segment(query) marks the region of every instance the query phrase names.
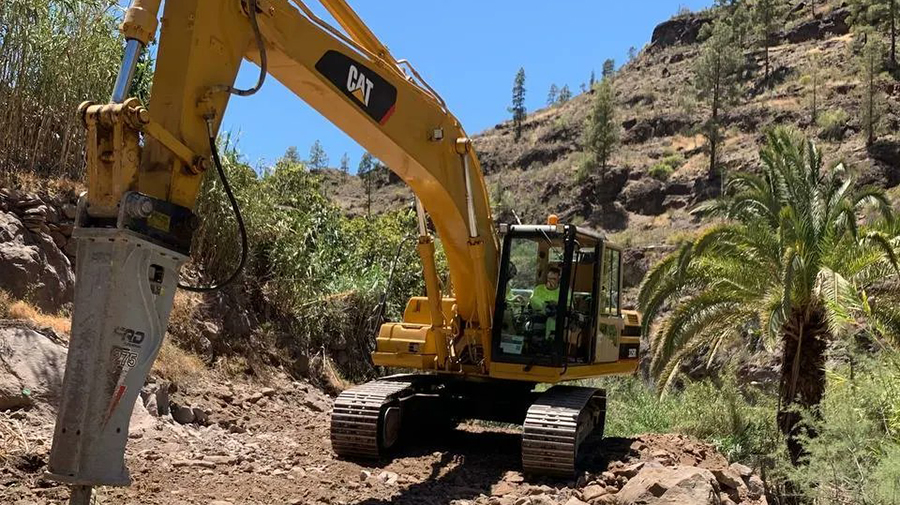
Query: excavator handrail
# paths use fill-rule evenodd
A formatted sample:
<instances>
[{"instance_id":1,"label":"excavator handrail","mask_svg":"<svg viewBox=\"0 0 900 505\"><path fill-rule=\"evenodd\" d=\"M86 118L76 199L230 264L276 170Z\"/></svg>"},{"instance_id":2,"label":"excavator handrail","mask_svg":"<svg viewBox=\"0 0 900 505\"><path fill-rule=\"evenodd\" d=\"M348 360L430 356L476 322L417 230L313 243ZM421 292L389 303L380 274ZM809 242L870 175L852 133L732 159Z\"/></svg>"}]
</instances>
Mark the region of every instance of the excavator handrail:
<instances>
[{"instance_id":1,"label":"excavator handrail","mask_svg":"<svg viewBox=\"0 0 900 505\"><path fill-rule=\"evenodd\" d=\"M441 104L442 108L446 111L448 110L446 103L439 93L430 86L426 80L422 77L409 60L405 59L396 60L397 65L405 65L419 82L409 81L421 88L424 86L431 95Z\"/></svg>"},{"instance_id":2,"label":"excavator handrail","mask_svg":"<svg viewBox=\"0 0 900 505\"><path fill-rule=\"evenodd\" d=\"M300 0L289 0L294 4L311 20L334 36L364 55L370 58L374 61L384 61L371 51L349 37L318 16L307 6Z\"/></svg>"}]
</instances>

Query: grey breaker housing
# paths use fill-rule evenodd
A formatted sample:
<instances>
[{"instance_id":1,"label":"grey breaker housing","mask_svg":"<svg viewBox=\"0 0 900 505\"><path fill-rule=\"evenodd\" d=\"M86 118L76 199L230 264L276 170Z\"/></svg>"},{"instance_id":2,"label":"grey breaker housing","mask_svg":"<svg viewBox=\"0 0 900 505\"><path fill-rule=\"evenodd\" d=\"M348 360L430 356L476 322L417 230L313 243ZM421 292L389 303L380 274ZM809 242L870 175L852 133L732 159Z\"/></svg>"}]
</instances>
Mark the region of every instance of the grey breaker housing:
<instances>
[{"instance_id":1,"label":"grey breaker housing","mask_svg":"<svg viewBox=\"0 0 900 505\"><path fill-rule=\"evenodd\" d=\"M76 228L74 236L77 241L75 304L72 321L72 331L61 398L48 468L49 478L76 485L129 485L131 480L124 462L124 451L128 436L130 418L136 400L162 344L177 285L180 267L187 257L144 239L139 234L123 228L121 215L118 228ZM81 203L79 213L85 211Z\"/></svg>"}]
</instances>

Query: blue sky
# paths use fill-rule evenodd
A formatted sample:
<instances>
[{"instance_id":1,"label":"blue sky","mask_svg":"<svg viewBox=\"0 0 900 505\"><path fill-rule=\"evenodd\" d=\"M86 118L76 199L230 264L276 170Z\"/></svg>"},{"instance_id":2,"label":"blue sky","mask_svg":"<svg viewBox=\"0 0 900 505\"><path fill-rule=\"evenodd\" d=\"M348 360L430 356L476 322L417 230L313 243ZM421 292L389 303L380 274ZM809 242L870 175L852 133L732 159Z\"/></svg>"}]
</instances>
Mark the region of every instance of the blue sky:
<instances>
[{"instance_id":1,"label":"blue sky","mask_svg":"<svg viewBox=\"0 0 900 505\"><path fill-rule=\"evenodd\" d=\"M630 45L640 48L647 43L655 25L675 14L682 5L696 11L710 5L712 0L630 0L568 0L553 2L530 0L467 0L441 1L403 0L350 0L351 4L397 58L409 59L430 84L442 95L469 134L475 134L507 118L513 78L520 66L526 70L527 108L531 111L543 107L551 84L568 84L576 94L581 83L588 81L592 68L599 74L605 58L614 58L618 65L624 62ZM363 150L357 144L273 79L269 79L260 94L247 98L234 97L231 101L222 127L239 134L239 148L254 166L273 163L290 146L295 146L304 158L315 140L321 140L333 166L337 165L343 153L349 153L351 170L355 170ZM247 87L254 84L259 68L245 61L238 79L239 86ZM452 51L438 45L452 40ZM308 4L325 15L314 0Z\"/></svg>"}]
</instances>

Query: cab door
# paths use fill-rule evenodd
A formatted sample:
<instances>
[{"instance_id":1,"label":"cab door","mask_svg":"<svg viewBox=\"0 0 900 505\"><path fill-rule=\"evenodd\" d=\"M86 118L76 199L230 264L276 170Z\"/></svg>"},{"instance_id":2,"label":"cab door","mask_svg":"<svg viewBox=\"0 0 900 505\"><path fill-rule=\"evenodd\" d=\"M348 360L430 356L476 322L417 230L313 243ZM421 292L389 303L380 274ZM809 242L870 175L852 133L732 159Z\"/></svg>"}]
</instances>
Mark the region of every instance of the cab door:
<instances>
[{"instance_id":1,"label":"cab door","mask_svg":"<svg viewBox=\"0 0 900 505\"><path fill-rule=\"evenodd\" d=\"M597 281L599 288L597 308L595 343L593 363L609 363L618 361L620 353L621 334L624 327L624 322L621 311L622 257L622 251L619 247L604 241L601 247L601 268L597 269L599 277Z\"/></svg>"}]
</instances>

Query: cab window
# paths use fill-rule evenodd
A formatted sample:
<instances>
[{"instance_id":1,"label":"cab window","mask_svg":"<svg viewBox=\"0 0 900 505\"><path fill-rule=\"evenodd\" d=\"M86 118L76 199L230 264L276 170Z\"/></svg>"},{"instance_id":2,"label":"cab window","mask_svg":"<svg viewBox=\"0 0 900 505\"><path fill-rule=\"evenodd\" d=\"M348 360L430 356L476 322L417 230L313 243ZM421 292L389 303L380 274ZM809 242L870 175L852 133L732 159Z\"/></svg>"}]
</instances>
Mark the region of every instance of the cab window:
<instances>
[{"instance_id":1,"label":"cab window","mask_svg":"<svg viewBox=\"0 0 900 505\"><path fill-rule=\"evenodd\" d=\"M618 316L620 312L619 302L620 304L621 255L620 251L606 246L603 250L603 265L601 283L600 304L599 309L601 315L608 316Z\"/></svg>"},{"instance_id":2,"label":"cab window","mask_svg":"<svg viewBox=\"0 0 900 505\"><path fill-rule=\"evenodd\" d=\"M531 236L513 238L509 244L509 257L505 265L506 291L504 296L499 347L501 353L512 356L538 358L552 356L558 320L557 311L560 302L562 270L565 247L562 238L545 234L536 234Z\"/></svg>"}]
</instances>

